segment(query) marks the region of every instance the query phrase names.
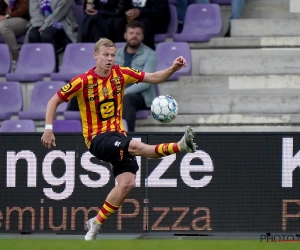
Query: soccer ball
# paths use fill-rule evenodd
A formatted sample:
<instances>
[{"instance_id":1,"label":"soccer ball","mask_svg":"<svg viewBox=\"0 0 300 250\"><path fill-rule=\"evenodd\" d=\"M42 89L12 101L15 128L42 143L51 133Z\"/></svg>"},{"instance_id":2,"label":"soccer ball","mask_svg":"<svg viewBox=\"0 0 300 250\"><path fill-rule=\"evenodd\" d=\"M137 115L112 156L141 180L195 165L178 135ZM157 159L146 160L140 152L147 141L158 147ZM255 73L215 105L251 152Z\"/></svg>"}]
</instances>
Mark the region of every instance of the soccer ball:
<instances>
[{"instance_id":1,"label":"soccer ball","mask_svg":"<svg viewBox=\"0 0 300 250\"><path fill-rule=\"evenodd\" d=\"M174 120L176 117L178 113L178 105L174 98L168 95L163 95L156 97L152 102L151 109L151 113L155 120L156 120L163 123L168 123Z\"/></svg>"}]
</instances>

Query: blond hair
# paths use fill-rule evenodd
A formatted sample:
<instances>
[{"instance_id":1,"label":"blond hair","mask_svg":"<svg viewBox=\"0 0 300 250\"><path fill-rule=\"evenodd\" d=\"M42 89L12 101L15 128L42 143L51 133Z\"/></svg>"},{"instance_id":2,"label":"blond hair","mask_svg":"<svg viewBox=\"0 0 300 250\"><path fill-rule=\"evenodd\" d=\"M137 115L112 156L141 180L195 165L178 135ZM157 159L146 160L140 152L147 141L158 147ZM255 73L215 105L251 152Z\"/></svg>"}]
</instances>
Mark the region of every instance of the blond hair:
<instances>
[{"instance_id":1,"label":"blond hair","mask_svg":"<svg viewBox=\"0 0 300 250\"><path fill-rule=\"evenodd\" d=\"M114 43L109 39L105 38L100 38L96 43L94 49L95 52L98 52L99 51L101 46L110 47L116 47Z\"/></svg>"}]
</instances>

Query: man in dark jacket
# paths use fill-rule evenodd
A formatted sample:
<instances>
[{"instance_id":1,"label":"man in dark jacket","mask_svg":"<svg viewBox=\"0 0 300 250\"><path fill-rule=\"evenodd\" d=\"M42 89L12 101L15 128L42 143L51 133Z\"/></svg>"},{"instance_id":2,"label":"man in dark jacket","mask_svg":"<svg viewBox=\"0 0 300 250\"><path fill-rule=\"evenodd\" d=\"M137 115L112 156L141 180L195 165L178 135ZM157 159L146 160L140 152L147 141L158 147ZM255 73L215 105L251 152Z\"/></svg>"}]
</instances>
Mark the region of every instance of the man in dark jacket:
<instances>
[{"instance_id":1,"label":"man in dark jacket","mask_svg":"<svg viewBox=\"0 0 300 250\"><path fill-rule=\"evenodd\" d=\"M101 38L105 37L111 39L109 40L115 41L115 36L116 32L114 29L115 25L115 21L119 18L125 18L125 11L128 7L130 3L130 0L85 0L83 6L85 15L83 23L82 31L82 35L81 42L97 42Z\"/></svg>"},{"instance_id":2,"label":"man in dark jacket","mask_svg":"<svg viewBox=\"0 0 300 250\"><path fill-rule=\"evenodd\" d=\"M116 28L118 35L115 42L120 42L124 41L123 35L125 30L126 23L136 19L140 21L143 25L145 30L145 34L143 42L144 44L155 50L154 39L155 34L166 33L170 20L170 11L169 7L168 0L132 0L130 4L126 10L126 17L121 20L121 21L116 23Z\"/></svg>"},{"instance_id":3,"label":"man in dark jacket","mask_svg":"<svg viewBox=\"0 0 300 250\"><path fill-rule=\"evenodd\" d=\"M17 0L13 1L5 0L0 0L0 34L6 44L8 44L10 51L12 55L12 72L16 67L19 54L19 48L16 37L20 36L26 33L29 16L29 0Z\"/></svg>"}]
</instances>

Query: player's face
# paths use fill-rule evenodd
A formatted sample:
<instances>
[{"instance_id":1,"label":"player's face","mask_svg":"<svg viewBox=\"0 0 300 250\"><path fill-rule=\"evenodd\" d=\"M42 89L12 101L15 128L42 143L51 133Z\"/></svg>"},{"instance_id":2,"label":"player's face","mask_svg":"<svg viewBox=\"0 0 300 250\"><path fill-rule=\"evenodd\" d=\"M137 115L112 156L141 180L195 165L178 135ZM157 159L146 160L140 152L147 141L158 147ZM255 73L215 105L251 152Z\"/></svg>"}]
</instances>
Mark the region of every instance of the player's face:
<instances>
[{"instance_id":1,"label":"player's face","mask_svg":"<svg viewBox=\"0 0 300 250\"><path fill-rule=\"evenodd\" d=\"M97 67L106 70L110 70L112 67L114 63L116 54L116 49L117 48L113 47L100 46L100 48L97 53L96 51L94 54L94 55L96 62Z\"/></svg>"},{"instance_id":2,"label":"player's face","mask_svg":"<svg viewBox=\"0 0 300 250\"><path fill-rule=\"evenodd\" d=\"M127 44L131 47L135 48L139 47L139 46L142 42L144 37L143 32L144 31L140 28L139 27L135 28L128 28L126 32L124 33L124 37L127 42Z\"/></svg>"}]
</instances>

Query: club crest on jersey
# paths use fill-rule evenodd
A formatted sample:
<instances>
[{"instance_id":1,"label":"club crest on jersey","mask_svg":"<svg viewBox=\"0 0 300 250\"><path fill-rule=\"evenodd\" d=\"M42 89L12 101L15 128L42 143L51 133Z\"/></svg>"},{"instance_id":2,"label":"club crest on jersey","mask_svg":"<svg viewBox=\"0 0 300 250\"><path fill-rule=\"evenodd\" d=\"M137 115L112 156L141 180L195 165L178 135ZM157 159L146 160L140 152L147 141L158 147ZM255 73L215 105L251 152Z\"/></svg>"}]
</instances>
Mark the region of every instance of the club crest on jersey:
<instances>
[{"instance_id":1,"label":"club crest on jersey","mask_svg":"<svg viewBox=\"0 0 300 250\"><path fill-rule=\"evenodd\" d=\"M121 93L121 89L120 76L116 76L118 77L115 77L110 80L113 86L114 84L116 87L117 94L120 94Z\"/></svg>"},{"instance_id":2,"label":"club crest on jersey","mask_svg":"<svg viewBox=\"0 0 300 250\"><path fill-rule=\"evenodd\" d=\"M103 87L102 90L102 92L104 96L108 96L109 92L107 87Z\"/></svg>"}]
</instances>

